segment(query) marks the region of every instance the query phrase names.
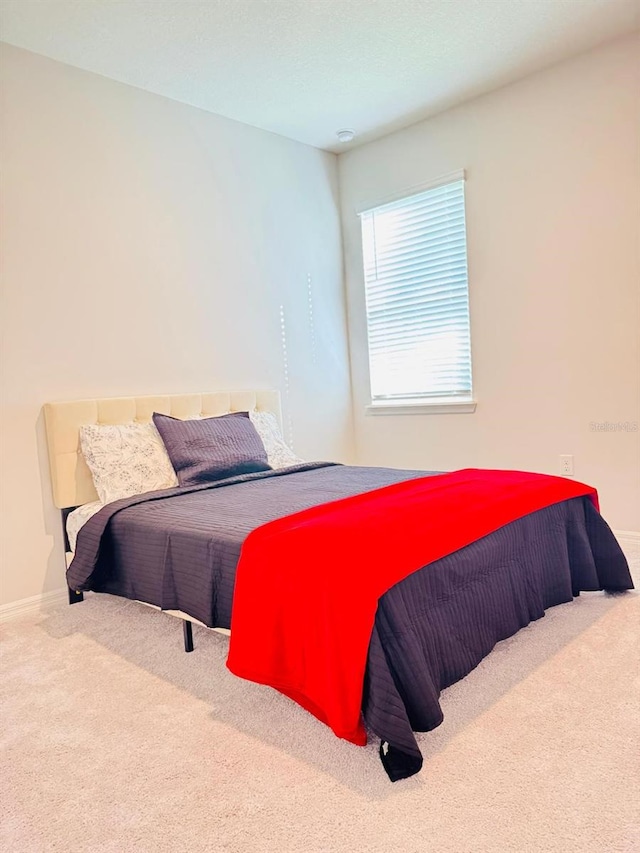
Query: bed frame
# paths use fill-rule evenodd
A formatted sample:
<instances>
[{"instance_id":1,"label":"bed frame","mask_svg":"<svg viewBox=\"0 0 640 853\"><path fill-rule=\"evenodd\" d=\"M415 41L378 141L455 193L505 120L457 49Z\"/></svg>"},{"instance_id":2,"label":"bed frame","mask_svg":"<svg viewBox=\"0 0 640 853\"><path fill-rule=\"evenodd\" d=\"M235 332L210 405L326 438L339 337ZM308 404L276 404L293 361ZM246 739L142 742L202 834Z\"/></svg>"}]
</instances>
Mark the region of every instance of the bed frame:
<instances>
[{"instance_id":1,"label":"bed frame","mask_svg":"<svg viewBox=\"0 0 640 853\"><path fill-rule=\"evenodd\" d=\"M44 413L54 506L61 510L61 514L67 565L70 555L65 522L70 512L82 505L98 500L90 472L80 451L79 430L82 425L93 424L151 423L153 413L157 412L184 419L197 416L214 416L236 411L260 410L273 412L282 428L281 397L277 390L250 390L246 391L225 391L171 395L107 398L48 403L44 405ZM183 619L184 651L193 651L192 623L203 624L181 611L169 610L165 612ZM83 601L83 591L68 589L69 604ZM226 629L214 629L227 634Z\"/></svg>"}]
</instances>

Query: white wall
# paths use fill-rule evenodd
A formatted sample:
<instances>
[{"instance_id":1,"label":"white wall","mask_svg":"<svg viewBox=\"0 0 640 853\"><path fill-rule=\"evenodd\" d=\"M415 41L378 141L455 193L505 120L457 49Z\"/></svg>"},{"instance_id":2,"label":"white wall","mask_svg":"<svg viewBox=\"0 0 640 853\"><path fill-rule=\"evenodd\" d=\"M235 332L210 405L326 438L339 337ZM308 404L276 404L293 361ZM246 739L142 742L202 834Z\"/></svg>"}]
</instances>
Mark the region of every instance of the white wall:
<instances>
[{"instance_id":1,"label":"white wall","mask_svg":"<svg viewBox=\"0 0 640 853\"><path fill-rule=\"evenodd\" d=\"M291 415L296 450L305 457L347 459L351 453L352 431L335 156L5 45L2 51L3 275L2 332L2 604L63 587L64 576L59 514L52 506L40 408L45 401L99 396L284 386L279 309L285 307L289 340L290 394L283 407ZM313 306L313 336L309 306L309 274Z\"/></svg>"},{"instance_id":2,"label":"white wall","mask_svg":"<svg viewBox=\"0 0 640 853\"><path fill-rule=\"evenodd\" d=\"M626 38L340 156L339 161L358 459L362 463L447 470L467 466L519 468L559 474L558 454L575 455L575 477L598 486L604 515L613 527L640 531L640 432L593 432L590 422L640 422L640 361L640 39ZM478 405L475 414L366 416L368 373L358 206L461 168L467 169L466 193L474 384Z\"/></svg>"}]
</instances>

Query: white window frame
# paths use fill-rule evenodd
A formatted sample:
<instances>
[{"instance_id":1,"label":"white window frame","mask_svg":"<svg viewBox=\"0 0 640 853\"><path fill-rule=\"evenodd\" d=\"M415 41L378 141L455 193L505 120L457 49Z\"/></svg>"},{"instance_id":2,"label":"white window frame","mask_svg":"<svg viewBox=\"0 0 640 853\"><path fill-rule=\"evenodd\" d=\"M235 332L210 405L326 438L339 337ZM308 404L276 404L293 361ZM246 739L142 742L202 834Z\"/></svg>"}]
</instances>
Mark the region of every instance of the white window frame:
<instances>
[{"instance_id":1,"label":"white window frame","mask_svg":"<svg viewBox=\"0 0 640 853\"><path fill-rule=\"evenodd\" d=\"M371 391L371 378L368 319L365 318L367 333L367 366L369 378L369 403L365 408L366 414L375 415L419 414L453 414L474 412L477 404L473 392L473 378L469 395L452 397L429 397L420 396L390 399L390 400L373 399ZM430 182L406 189L359 207L357 213L359 217L376 209L425 192L447 184L466 180L464 169L459 171L444 175ZM467 294L469 294L468 270L467 272ZM363 279L363 284L366 300L366 283ZM465 221L465 237L467 231ZM470 366L472 371L472 356Z\"/></svg>"}]
</instances>

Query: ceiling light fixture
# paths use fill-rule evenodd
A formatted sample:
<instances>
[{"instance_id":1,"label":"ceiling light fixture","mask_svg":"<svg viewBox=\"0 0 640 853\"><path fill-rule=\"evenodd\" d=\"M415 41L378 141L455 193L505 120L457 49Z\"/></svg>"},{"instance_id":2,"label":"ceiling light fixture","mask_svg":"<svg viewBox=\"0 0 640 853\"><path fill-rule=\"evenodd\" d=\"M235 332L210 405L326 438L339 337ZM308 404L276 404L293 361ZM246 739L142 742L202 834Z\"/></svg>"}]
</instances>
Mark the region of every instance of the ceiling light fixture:
<instances>
[{"instance_id":1,"label":"ceiling light fixture","mask_svg":"<svg viewBox=\"0 0 640 853\"><path fill-rule=\"evenodd\" d=\"M352 129L343 129L336 132L336 136L341 143L349 143L354 139L355 133Z\"/></svg>"}]
</instances>

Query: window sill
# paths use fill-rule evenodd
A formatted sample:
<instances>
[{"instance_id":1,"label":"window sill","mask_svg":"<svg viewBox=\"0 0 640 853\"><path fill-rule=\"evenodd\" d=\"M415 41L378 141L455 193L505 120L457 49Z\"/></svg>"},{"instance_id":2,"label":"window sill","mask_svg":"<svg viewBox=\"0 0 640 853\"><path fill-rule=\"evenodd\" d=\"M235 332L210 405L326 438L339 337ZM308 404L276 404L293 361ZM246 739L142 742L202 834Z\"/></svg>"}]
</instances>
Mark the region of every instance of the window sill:
<instances>
[{"instance_id":1,"label":"window sill","mask_svg":"<svg viewBox=\"0 0 640 853\"><path fill-rule=\"evenodd\" d=\"M475 412L477 403L472 400L435 400L431 402L419 401L396 401L391 403L383 402L375 402L365 407L365 415L400 415L459 414Z\"/></svg>"}]
</instances>

